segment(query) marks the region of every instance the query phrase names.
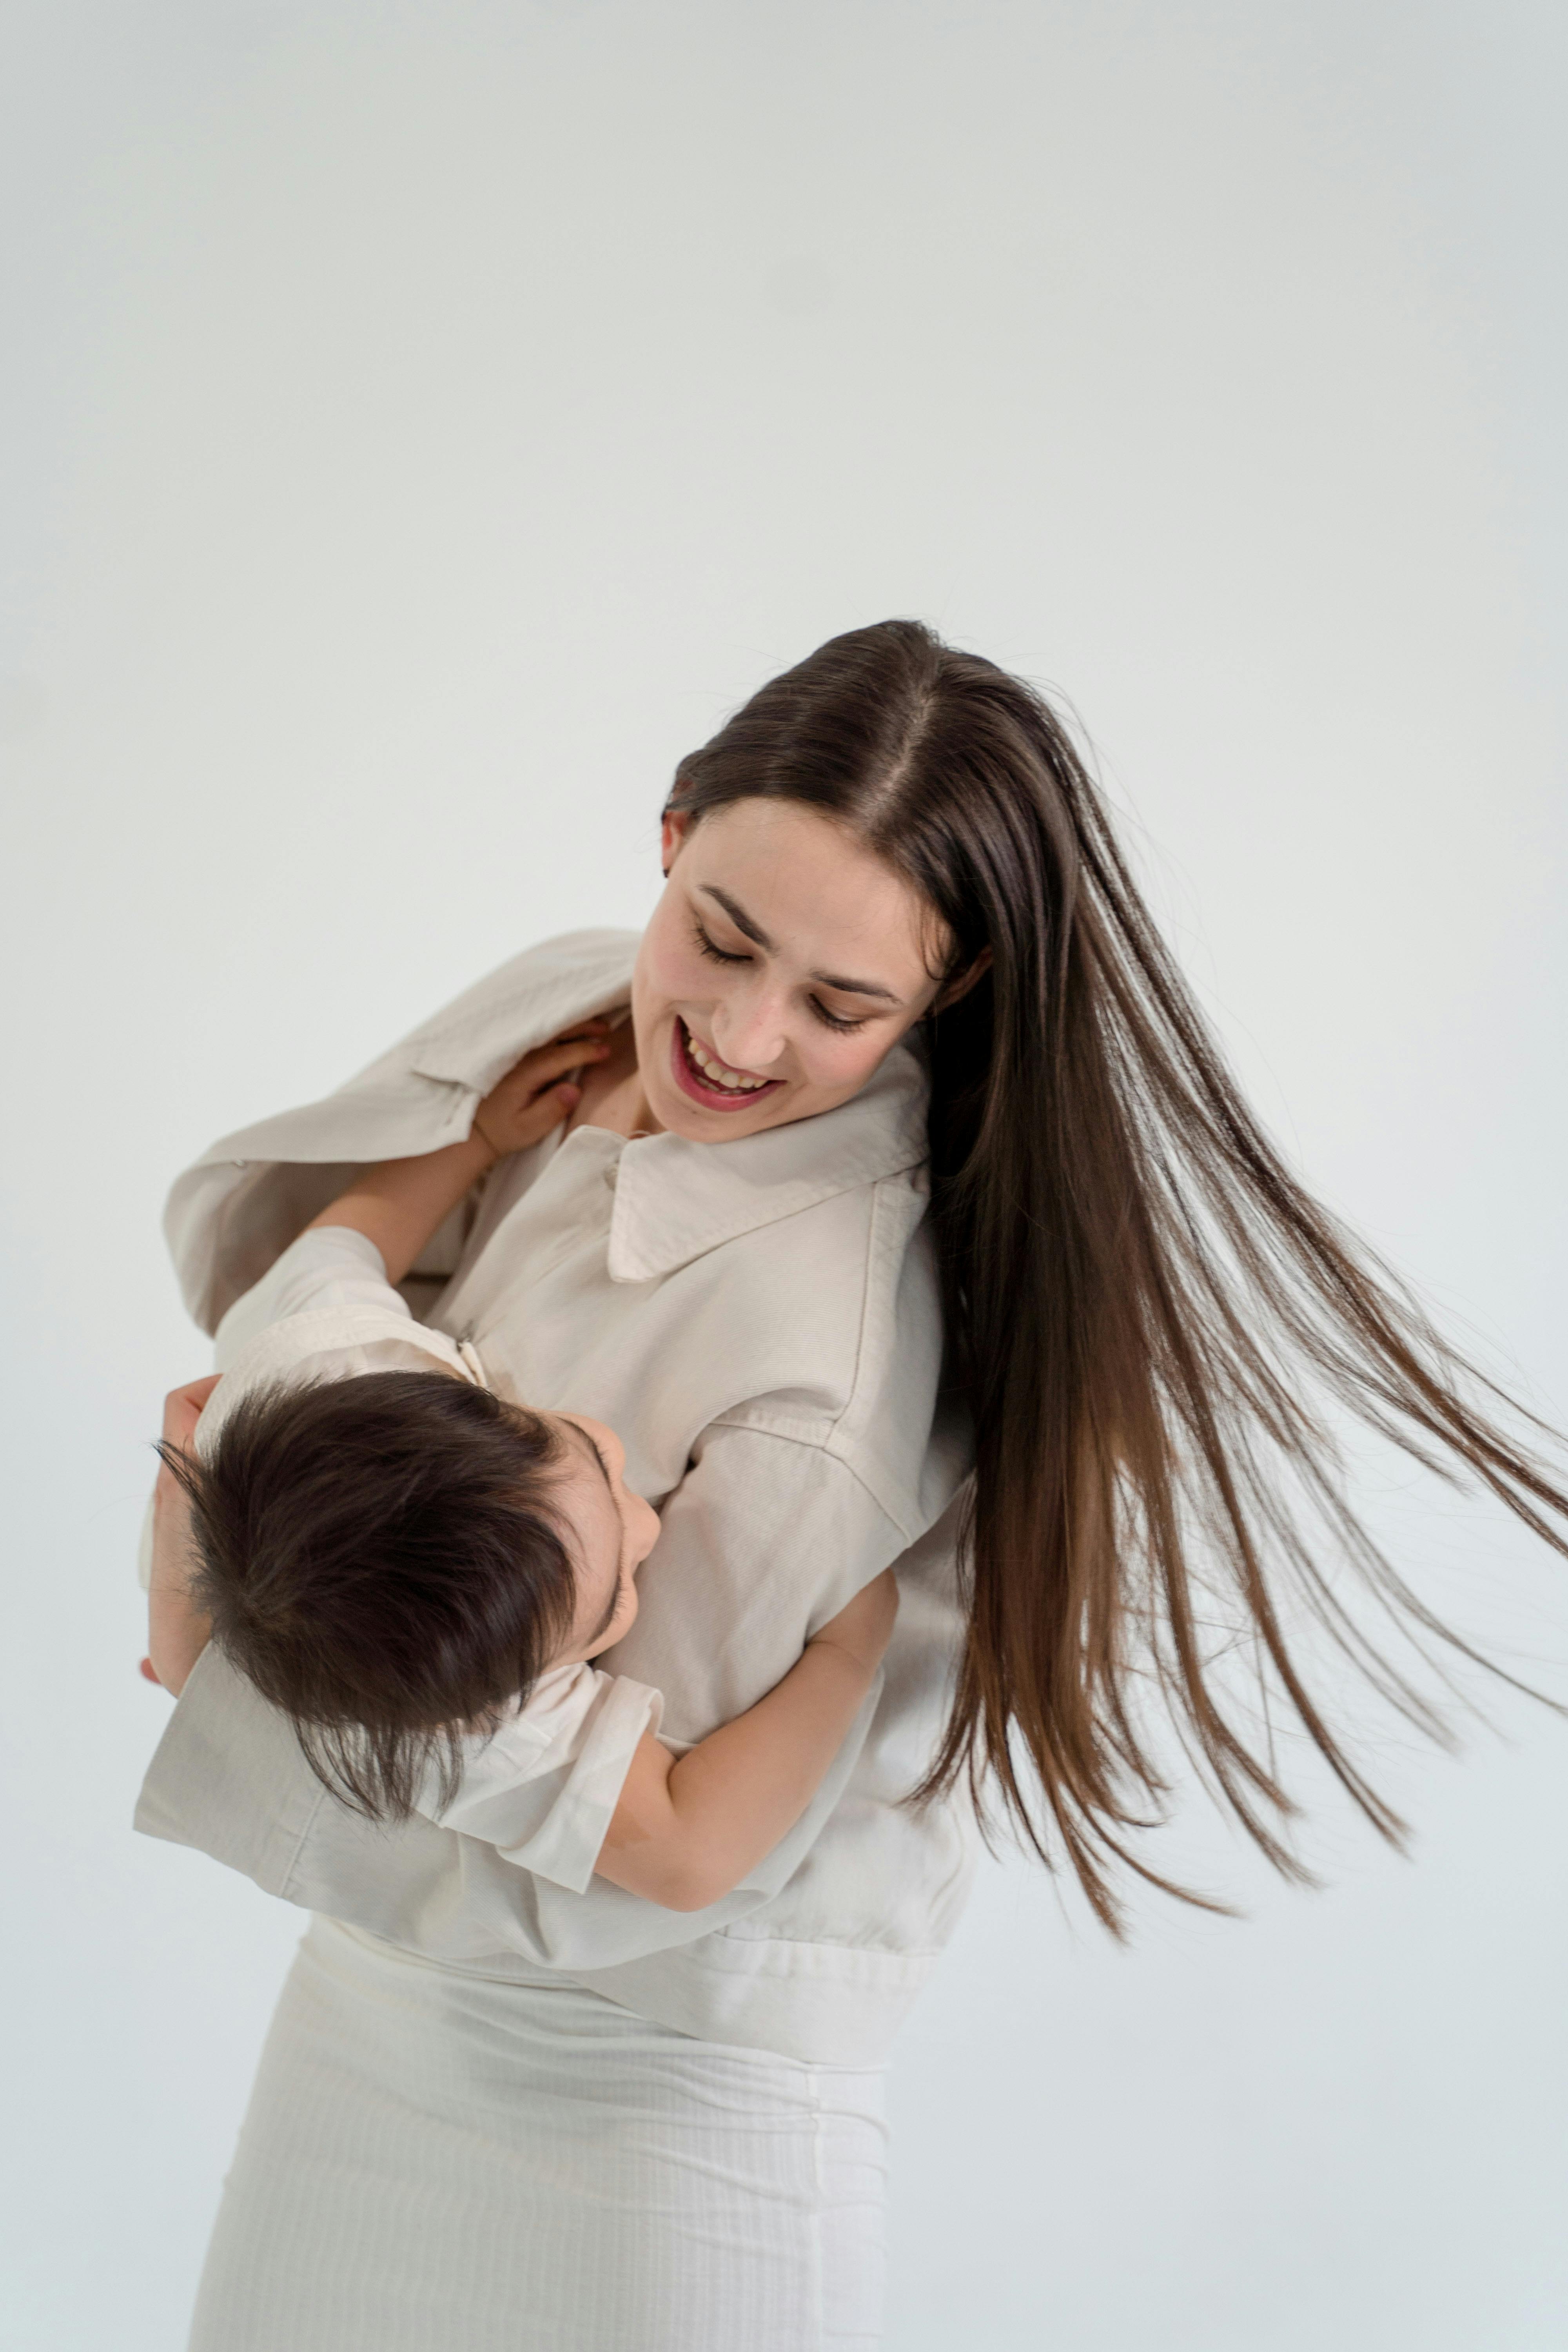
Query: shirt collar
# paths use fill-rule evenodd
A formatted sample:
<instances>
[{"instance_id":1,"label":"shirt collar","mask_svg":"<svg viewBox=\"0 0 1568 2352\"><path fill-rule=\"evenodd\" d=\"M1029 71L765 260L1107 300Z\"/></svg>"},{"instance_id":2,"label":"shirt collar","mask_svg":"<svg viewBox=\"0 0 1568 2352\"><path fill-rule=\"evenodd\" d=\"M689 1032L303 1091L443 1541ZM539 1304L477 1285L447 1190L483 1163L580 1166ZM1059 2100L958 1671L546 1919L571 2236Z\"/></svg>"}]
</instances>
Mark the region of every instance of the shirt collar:
<instances>
[{"instance_id":1,"label":"shirt collar","mask_svg":"<svg viewBox=\"0 0 1568 2352\"><path fill-rule=\"evenodd\" d=\"M919 1165L927 1157L927 1079L921 1057L907 1043L900 1043L857 1096L832 1110L726 1143L697 1143L668 1132L632 1139L619 1155L607 1267L614 1281L630 1283L664 1276L721 1244L830 1199Z\"/></svg>"},{"instance_id":2,"label":"shirt collar","mask_svg":"<svg viewBox=\"0 0 1568 2352\"><path fill-rule=\"evenodd\" d=\"M620 1150L607 1262L613 1281L633 1283L666 1276L723 1243L841 1194L921 1164L926 1157L927 1076L920 1050L905 1040L888 1055L860 1093L831 1111L723 1144L698 1143L667 1133L632 1139ZM510 987L487 982L415 1036L406 1061L419 1074L486 1091L524 1054L594 1013L611 1012L626 1003L638 940L635 933L599 931L574 934L527 951L509 970ZM519 998L526 1002L527 1019L519 1022Z\"/></svg>"}]
</instances>

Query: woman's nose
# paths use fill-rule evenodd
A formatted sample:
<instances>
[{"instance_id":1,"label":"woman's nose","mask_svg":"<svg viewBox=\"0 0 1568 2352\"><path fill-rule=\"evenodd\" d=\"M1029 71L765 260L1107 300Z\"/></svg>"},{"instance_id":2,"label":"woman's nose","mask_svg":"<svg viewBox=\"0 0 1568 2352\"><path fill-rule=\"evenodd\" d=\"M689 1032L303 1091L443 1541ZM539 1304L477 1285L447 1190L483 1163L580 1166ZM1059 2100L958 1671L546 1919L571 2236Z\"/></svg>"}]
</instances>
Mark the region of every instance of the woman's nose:
<instances>
[{"instance_id":1,"label":"woman's nose","mask_svg":"<svg viewBox=\"0 0 1568 2352\"><path fill-rule=\"evenodd\" d=\"M711 1019L715 1051L731 1068L760 1075L781 1057L785 1045L785 1024L783 1001L772 992L717 1004Z\"/></svg>"}]
</instances>

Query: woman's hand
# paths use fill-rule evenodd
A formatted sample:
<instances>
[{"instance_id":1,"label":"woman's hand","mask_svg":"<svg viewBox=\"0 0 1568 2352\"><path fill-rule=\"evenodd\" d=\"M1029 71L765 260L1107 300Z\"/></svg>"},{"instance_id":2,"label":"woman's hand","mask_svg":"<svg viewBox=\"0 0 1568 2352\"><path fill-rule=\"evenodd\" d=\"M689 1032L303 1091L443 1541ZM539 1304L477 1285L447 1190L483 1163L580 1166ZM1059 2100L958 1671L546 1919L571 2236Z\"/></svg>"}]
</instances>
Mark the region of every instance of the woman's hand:
<instances>
[{"instance_id":1,"label":"woman's hand","mask_svg":"<svg viewBox=\"0 0 1568 2352\"><path fill-rule=\"evenodd\" d=\"M899 1607L897 1580L889 1567L861 1590L849 1603L809 1638L806 1647L827 1643L843 1650L869 1676L880 1664L892 1635Z\"/></svg>"},{"instance_id":2,"label":"woman's hand","mask_svg":"<svg viewBox=\"0 0 1568 2352\"><path fill-rule=\"evenodd\" d=\"M583 1090L574 1083L562 1083L567 1072L604 1060L610 1052L606 1021L595 1017L524 1056L481 1101L474 1117L474 1130L499 1159L538 1143L572 1111Z\"/></svg>"},{"instance_id":3,"label":"woman's hand","mask_svg":"<svg viewBox=\"0 0 1568 2352\"><path fill-rule=\"evenodd\" d=\"M183 1454L189 1454L194 1448L196 1427L201 1412L218 1384L219 1376L215 1374L195 1381L169 1392L164 1402L161 1440ZM166 1465L161 1465L158 1492L167 1485L177 1492L178 1486Z\"/></svg>"},{"instance_id":4,"label":"woman's hand","mask_svg":"<svg viewBox=\"0 0 1568 2352\"><path fill-rule=\"evenodd\" d=\"M193 1604L189 1589L191 1560L191 1517L189 1498L167 1464L161 1461L153 1498L153 1562L149 1601L148 1657L142 1669L176 1696L210 1637L210 1621ZM162 1434L163 1443L184 1456L193 1455L199 1415L217 1384L217 1376L210 1376L170 1391L164 1402Z\"/></svg>"}]
</instances>

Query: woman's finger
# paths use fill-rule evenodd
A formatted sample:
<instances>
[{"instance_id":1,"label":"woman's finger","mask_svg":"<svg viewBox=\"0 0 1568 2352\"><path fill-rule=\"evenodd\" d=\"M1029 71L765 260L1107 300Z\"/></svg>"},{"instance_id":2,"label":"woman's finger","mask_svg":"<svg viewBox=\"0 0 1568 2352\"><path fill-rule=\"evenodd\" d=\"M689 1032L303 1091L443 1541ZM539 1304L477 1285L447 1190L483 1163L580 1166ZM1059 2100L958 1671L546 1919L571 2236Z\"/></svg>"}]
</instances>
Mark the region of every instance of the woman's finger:
<instances>
[{"instance_id":1,"label":"woman's finger","mask_svg":"<svg viewBox=\"0 0 1568 2352\"><path fill-rule=\"evenodd\" d=\"M218 1383L219 1375L210 1375L170 1391L164 1401L162 1434L165 1441L183 1446L190 1441L203 1409Z\"/></svg>"}]
</instances>

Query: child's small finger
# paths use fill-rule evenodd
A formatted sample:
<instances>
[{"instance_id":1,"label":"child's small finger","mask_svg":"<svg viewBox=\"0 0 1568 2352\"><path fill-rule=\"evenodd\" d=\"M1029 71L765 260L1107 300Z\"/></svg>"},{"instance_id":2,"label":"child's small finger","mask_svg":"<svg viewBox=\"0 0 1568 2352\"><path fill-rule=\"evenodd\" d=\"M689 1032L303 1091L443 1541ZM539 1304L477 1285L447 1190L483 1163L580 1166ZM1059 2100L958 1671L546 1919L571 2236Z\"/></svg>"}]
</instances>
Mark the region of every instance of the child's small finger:
<instances>
[{"instance_id":1,"label":"child's small finger","mask_svg":"<svg viewBox=\"0 0 1568 2352\"><path fill-rule=\"evenodd\" d=\"M554 1041L552 1045L540 1050L540 1058L568 1061L591 1056L603 1055L611 1050L608 1040L595 1036Z\"/></svg>"},{"instance_id":2,"label":"child's small finger","mask_svg":"<svg viewBox=\"0 0 1568 2352\"><path fill-rule=\"evenodd\" d=\"M607 1044L595 1040L575 1040L542 1050L537 1056L531 1057L533 1084L548 1085L563 1071L604 1060L612 1049Z\"/></svg>"}]
</instances>

